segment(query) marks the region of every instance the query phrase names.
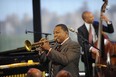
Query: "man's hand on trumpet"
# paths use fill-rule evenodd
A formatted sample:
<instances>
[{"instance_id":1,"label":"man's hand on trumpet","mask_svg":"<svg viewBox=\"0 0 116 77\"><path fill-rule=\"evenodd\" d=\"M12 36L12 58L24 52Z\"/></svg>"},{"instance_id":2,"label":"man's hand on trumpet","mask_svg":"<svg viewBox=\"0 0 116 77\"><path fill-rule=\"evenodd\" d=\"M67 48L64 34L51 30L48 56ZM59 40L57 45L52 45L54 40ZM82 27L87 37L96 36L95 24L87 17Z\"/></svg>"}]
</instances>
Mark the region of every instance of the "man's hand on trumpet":
<instances>
[{"instance_id":1,"label":"man's hand on trumpet","mask_svg":"<svg viewBox=\"0 0 116 77\"><path fill-rule=\"evenodd\" d=\"M47 50L47 52L50 48L50 46L49 41L44 38L42 38L39 42L40 46L43 50Z\"/></svg>"}]
</instances>

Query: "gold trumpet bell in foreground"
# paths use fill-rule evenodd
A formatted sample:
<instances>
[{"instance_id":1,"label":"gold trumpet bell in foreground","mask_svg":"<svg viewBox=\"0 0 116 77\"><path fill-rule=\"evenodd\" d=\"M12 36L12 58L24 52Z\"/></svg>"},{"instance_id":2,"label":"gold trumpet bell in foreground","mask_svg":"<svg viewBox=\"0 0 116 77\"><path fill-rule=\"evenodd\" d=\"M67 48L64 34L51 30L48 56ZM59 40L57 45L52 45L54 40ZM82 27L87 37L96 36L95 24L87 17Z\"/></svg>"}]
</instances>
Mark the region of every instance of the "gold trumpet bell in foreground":
<instances>
[{"instance_id":1,"label":"gold trumpet bell in foreground","mask_svg":"<svg viewBox=\"0 0 116 77\"><path fill-rule=\"evenodd\" d=\"M31 51L32 50L32 46L29 40L26 40L25 43L25 47L27 51Z\"/></svg>"},{"instance_id":2,"label":"gold trumpet bell in foreground","mask_svg":"<svg viewBox=\"0 0 116 77\"><path fill-rule=\"evenodd\" d=\"M37 51L35 50L39 48L41 51L41 47L44 43L45 42L49 42L51 44L56 42L53 40L49 41L45 39L42 39L38 42L34 42L36 43L30 44L32 43L28 40L25 41L25 47L27 51Z\"/></svg>"}]
</instances>

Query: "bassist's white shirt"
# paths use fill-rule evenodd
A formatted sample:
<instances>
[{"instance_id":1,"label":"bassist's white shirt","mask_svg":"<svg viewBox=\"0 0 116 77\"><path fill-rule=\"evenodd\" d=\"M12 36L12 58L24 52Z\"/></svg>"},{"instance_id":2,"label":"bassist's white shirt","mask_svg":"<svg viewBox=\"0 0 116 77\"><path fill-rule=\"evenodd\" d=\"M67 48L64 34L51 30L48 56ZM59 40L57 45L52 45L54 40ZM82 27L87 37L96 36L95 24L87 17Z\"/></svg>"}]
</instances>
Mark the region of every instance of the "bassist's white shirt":
<instances>
[{"instance_id":1,"label":"bassist's white shirt","mask_svg":"<svg viewBox=\"0 0 116 77\"><path fill-rule=\"evenodd\" d=\"M94 44L97 40L97 36L95 32L95 29L94 29L92 24L89 24L85 22L85 25L89 33L90 25L91 25L92 32L93 38L93 39Z\"/></svg>"}]
</instances>

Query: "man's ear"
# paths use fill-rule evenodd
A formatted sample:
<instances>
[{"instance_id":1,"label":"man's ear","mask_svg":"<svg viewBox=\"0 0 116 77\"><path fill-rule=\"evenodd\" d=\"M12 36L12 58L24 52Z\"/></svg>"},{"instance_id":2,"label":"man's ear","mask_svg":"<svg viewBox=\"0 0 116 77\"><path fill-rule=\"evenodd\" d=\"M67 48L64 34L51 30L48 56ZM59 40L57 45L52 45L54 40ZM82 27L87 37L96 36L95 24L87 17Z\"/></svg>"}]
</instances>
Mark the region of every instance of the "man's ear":
<instances>
[{"instance_id":1,"label":"man's ear","mask_svg":"<svg viewBox=\"0 0 116 77\"><path fill-rule=\"evenodd\" d=\"M69 35L69 32L67 30L66 33L67 34Z\"/></svg>"}]
</instances>

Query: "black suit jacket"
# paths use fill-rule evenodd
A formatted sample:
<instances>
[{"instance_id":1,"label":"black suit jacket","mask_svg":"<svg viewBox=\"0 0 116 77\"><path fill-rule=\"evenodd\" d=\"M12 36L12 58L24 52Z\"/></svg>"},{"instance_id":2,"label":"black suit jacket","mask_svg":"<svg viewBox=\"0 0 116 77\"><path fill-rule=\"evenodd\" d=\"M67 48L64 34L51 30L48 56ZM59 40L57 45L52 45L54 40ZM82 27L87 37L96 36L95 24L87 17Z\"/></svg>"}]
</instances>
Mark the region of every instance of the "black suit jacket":
<instances>
[{"instance_id":1,"label":"black suit jacket","mask_svg":"<svg viewBox=\"0 0 116 77\"><path fill-rule=\"evenodd\" d=\"M90 62L94 62L94 59L92 59L91 52L89 52L89 50L91 46L91 45L86 42L84 42L84 40L79 36L81 36L88 41L89 33L86 28L85 24L82 25L82 26L78 28L78 35L79 33L78 37L78 41L82 48L82 52L85 52L85 50L88 54L88 61ZM111 24L107 24L107 26L102 25L103 27L103 31L109 33L113 33L114 32L113 25ZM95 21L93 22L93 26L95 30L96 35L98 36L98 32L99 22ZM102 39L101 47L101 51L102 55L101 53L102 56L104 52L103 53L104 49L104 44L103 46L104 42L103 39L104 41L103 35L101 39ZM84 59L82 55L82 60L84 63Z\"/></svg>"}]
</instances>

